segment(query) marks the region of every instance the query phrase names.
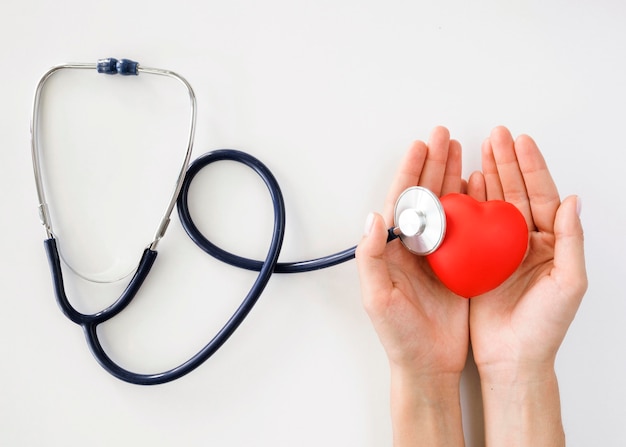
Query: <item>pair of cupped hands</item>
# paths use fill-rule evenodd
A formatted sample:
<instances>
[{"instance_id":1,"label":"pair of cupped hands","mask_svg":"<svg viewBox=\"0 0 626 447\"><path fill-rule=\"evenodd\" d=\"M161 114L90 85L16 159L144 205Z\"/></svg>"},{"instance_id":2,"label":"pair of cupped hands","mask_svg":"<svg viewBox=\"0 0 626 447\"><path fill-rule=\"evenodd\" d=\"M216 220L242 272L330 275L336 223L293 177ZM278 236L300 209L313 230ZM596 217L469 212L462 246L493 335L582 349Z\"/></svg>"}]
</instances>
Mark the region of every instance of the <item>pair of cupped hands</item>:
<instances>
[{"instance_id":1,"label":"pair of cupped hands","mask_svg":"<svg viewBox=\"0 0 626 447\"><path fill-rule=\"evenodd\" d=\"M451 138L447 128L437 127L432 131L428 143L416 141L403 159L390 189L382 215L373 213L368 216L363 237L358 246L356 254L364 305L393 367L428 376L447 375L458 376L464 368L471 340L474 358L481 376L517 373L522 369L532 371L553 368L555 357L587 288L579 198L571 195L562 201L542 155L533 139L524 134L514 139L507 128L496 127L481 147L482 172L473 172L467 181L462 178L461 144ZM529 244L524 260L515 273L496 289L468 300L452 293L435 276L425 258L412 254L397 241L387 244L387 228L393 224L393 210L396 199L407 188L415 185L426 187L440 197L450 193L464 193L478 200L504 200L515 205L524 217L529 231Z\"/></svg>"}]
</instances>

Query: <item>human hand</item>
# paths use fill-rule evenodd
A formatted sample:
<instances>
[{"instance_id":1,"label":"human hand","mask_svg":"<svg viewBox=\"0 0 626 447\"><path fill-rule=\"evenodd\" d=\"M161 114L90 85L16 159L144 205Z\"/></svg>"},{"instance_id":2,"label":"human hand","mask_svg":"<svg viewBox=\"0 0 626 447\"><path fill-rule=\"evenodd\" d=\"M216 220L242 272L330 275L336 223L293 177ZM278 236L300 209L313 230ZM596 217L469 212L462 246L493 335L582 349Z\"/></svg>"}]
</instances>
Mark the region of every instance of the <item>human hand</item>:
<instances>
[{"instance_id":1,"label":"human hand","mask_svg":"<svg viewBox=\"0 0 626 447\"><path fill-rule=\"evenodd\" d=\"M468 182L468 194L479 200L505 200L514 204L524 215L529 231L529 245L526 257L516 272L499 287L483 295L472 299L470 305L470 335L474 357L480 374L483 396L487 445L526 446L551 446L564 445L558 386L554 366L556 354L575 315L587 286L583 244L583 230L579 219L580 205L576 197L569 197L562 202L543 158L536 144L530 137L523 135L514 140L507 129L498 126L482 146L483 173L473 173Z\"/></svg>"},{"instance_id":2,"label":"human hand","mask_svg":"<svg viewBox=\"0 0 626 447\"><path fill-rule=\"evenodd\" d=\"M406 368L416 373L436 374L441 373L460 373L464 366L468 348L468 303L451 292L436 278L424 258L410 253L399 241L386 244L388 227L393 224L393 212L396 199L408 187L419 185L427 188L439 196L454 192L459 193L464 188L461 176L461 148L459 143L451 139L446 128L438 127L433 130L428 145L421 141L416 141L407 153L400 166L385 203L384 218L376 213L368 216L366 232L357 249L356 256L361 282L364 305L387 353L392 366Z\"/></svg>"},{"instance_id":3,"label":"human hand","mask_svg":"<svg viewBox=\"0 0 626 447\"><path fill-rule=\"evenodd\" d=\"M460 403L460 377L466 361L469 339L468 314L469 310L468 301L453 294L435 276L424 258L412 254L397 241L387 244L387 228L393 224L393 212L396 199L406 188L418 185L426 187L437 195L462 192L466 185L461 178L461 147L458 142L451 140L447 129L440 127L433 130L428 145L420 141L415 142L403 160L387 197L383 216L371 213L366 224L366 233L357 248L356 257L361 283L364 306L388 356L391 369L391 382L392 419L394 430L394 447L406 446L463 445Z\"/></svg>"},{"instance_id":4,"label":"human hand","mask_svg":"<svg viewBox=\"0 0 626 447\"><path fill-rule=\"evenodd\" d=\"M468 194L479 200L505 200L515 205L525 217L529 232L529 247L526 257L515 273L497 289L470 300L470 331L475 360L482 374L510 369L517 370L521 364L528 367L552 366L558 349L578 308L587 286L583 247L583 233L578 214L577 197L569 197L561 203L558 192L538 147L530 137L522 135L514 142L509 130L498 126L484 143L482 149L483 173L474 173L469 179Z\"/></svg>"}]
</instances>

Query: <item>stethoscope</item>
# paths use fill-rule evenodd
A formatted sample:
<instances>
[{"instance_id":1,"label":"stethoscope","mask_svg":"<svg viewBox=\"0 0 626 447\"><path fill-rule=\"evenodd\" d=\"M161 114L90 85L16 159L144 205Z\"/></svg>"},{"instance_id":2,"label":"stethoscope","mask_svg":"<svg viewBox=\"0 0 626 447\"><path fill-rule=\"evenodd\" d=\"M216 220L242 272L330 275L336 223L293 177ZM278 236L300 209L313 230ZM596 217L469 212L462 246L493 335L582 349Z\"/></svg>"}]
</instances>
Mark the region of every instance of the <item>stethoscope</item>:
<instances>
[{"instance_id":1,"label":"stethoscope","mask_svg":"<svg viewBox=\"0 0 626 447\"><path fill-rule=\"evenodd\" d=\"M177 379L196 369L219 349L241 324L258 300L273 273L301 273L330 267L354 259L356 247L316 259L288 263L278 262L285 230L285 204L279 185L272 173L261 161L244 152L228 149L217 150L204 154L190 164L196 125L196 98L191 85L181 76L171 71L144 67L132 60L108 58L95 63L77 63L57 65L49 70L41 77L35 92L31 125L31 147L34 173L39 204L39 216L46 233L44 244L51 272L54 291L58 305L67 318L82 327L88 345L95 358L104 369L117 378L133 384L150 385L166 383ZM109 306L94 314L84 314L74 308L66 295L57 239L54 232L44 189L44 178L40 160L41 146L38 135L41 95L47 81L55 74L64 70L90 70L109 75L136 76L143 74L163 76L175 79L185 86L189 95L191 112L184 160L177 176L174 190L152 240L144 251L136 270L120 297ZM157 245L166 232L175 205L181 222L188 236L206 253L232 266L258 272L258 276L240 305L229 320L203 348L185 362L167 371L151 374L134 373L116 364L105 351L98 337L97 329L99 325L115 317L131 303L146 279L157 257ZM263 261L238 256L215 245L203 235L193 221L188 204L188 194L193 179L205 167L212 163L226 160L242 163L259 175L268 189L273 205L274 221L270 246ZM412 187L403 192L396 202L394 216L395 226L388 230L388 243L398 237L408 250L418 255L426 255L435 251L443 241L446 229L445 213L438 197L426 188Z\"/></svg>"}]
</instances>

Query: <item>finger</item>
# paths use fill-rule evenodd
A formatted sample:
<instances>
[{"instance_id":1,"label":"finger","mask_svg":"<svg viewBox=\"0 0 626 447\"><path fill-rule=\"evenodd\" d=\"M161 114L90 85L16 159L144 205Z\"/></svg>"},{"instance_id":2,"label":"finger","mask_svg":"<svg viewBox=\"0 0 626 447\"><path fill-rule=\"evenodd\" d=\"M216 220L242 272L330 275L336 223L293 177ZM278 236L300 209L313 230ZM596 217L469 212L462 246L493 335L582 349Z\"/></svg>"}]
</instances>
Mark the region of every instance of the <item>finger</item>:
<instances>
[{"instance_id":1,"label":"finger","mask_svg":"<svg viewBox=\"0 0 626 447\"><path fill-rule=\"evenodd\" d=\"M531 212L534 225L539 231L552 232L556 213L560 204L560 200L557 188L551 176L545 161L534 140L530 137L526 135L522 135L516 139L515 146L516 155L525 184Z\"/></svg>"},{"instance_id":2,"label":"finger","mask_svg":"<svg viewBox=\"0 0 626 447\"><path fill-rule=\"evenodd\" d=\"M485 191L485 200L504 200L504 195L497 167L492 148L490 139L486 139L483 143L481 148L482 160L483 176Z\"/></svg>"},{"instance_id":3,"label":"finger","mask_svg":"<svg viewBox=\"0 0 626 447\"><path fill-rule=\"evenodd\" d=\"M495 128L490 135L491 145L505 200L516 206L525 217L529 229L534 229L534 224L524 178L521 171L518 160L513 139L510 132L504 127L500 126Z\"/></svg>"},{"instance_id":4,"label":"finger","mask_svg":"<svg viewBox=\"0 0 626 447\"><path fill-rule=\"evenodd\" d=\"M475 199L479 201L487 201L487 195L485 183L485 179L483 175L480 171L476 171L470 175L467 185L467 194Z\"/></svg>"},{"instance_id":5,"label":"finger","mask_svg":"<svg viewBox=\"0 0 626 447\"><path fill-rule=\"evenodd\" d=\"M417 185L423 168L428 151L426 144L421 141L415 141L402 160L387 196L384 209L384 215L387 222L393 222L393 212L396 200L403 191L409 187Z\"/></svg>"},{"instance_id":6,"label":"finger","mask_svg":"<svg viewBox=\"0 0 626 447\"><path fill-rule=\"evenodd\" d=\"M462 177L461 179L462 171L462 152L461 145L458 141L452 140L449 142L448 155L441 190L441 196L451 193L461 193L463 186Z\"/></svg>"},{"instance_id":7,"label":"finger","mask_svg":"<svg viewBox=\"0 0 626 447\"><path fill-rule=\"evenodd\" d=\"M444 127L438 126L432 132L429 140L427 156L419 180L418 184L430 190L439 197L441 194L444 175L446 171L450 141L449 131Z\"/></svg>"},{"instance_id":8,"label":"finger","mask_svg":"<svg viewBox=\"0 0 626 447\"><path fill-rule=\"evenodd\" d=\"M358 245L356 251L356 259L362 292L364 306L370 315L376 315L380 310L386 306L385 298L390 296L393 286L391 279L388 272L387 264L383 257L385 251L387 238L387 232L385 222L380 214L371 213L366 222L365 234Z\"/></svg>"},{"instance_id":9,"label":"finger","mask_svg":"<svg viewBox=\"0 0 626 447\"><path fill-rule=\"evenodd\" d=\"M580 212L580 200L575 196L569 196L558 208L554 224L555 243L554 254L554 268L551 274L559 285L561 290L565 291L567 295L581 298L587 288L587 277L584 256L584 234L579 216Z\"/></svg>"},{"instance_id":10,"label":"finger","mask_svg":"<svg viewBox=\"0 0 626 447\"><path fill-rule=\"evenodd\" d=\"M468 194L468 181L464 179L461 179L461 194Z\"/></svg>"}]
</instances>

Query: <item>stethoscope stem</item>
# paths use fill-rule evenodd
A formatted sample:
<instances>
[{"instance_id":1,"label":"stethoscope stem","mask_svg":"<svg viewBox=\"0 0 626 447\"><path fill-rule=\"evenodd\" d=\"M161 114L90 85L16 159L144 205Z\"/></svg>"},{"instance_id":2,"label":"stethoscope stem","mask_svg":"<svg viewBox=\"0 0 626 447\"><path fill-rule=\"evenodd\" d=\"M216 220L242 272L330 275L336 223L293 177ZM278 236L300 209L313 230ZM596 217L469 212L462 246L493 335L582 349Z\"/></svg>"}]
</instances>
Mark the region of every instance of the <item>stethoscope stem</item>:
<instances>
[{"instance_id":1,"label":"stethoscope stem","mask_svg":"<svg viewBox=\"0 0 626 447\"><path fill-rule=\"evenodd\" d=\"M60 258L56 239L51 238L44 241L44 244L52 276L53 286L58 305L67 318L79 325L94 324L100 324L116 316L126 308L137 294L148 275L157 257L157 252L149 249L145 250L136 271L125 290L117 300L108 307L94 314L84 314L76 310L71 304L66 296Z\"/></svg>"}]
</instances>

